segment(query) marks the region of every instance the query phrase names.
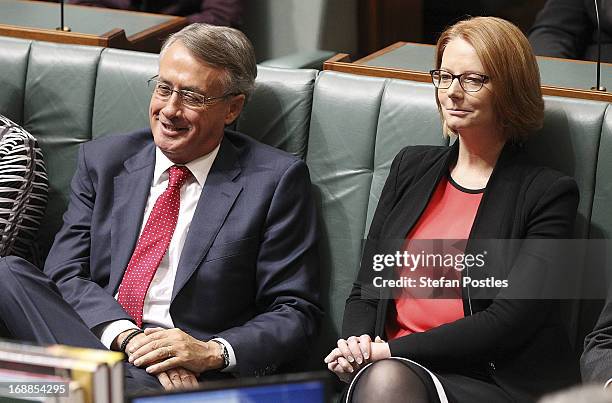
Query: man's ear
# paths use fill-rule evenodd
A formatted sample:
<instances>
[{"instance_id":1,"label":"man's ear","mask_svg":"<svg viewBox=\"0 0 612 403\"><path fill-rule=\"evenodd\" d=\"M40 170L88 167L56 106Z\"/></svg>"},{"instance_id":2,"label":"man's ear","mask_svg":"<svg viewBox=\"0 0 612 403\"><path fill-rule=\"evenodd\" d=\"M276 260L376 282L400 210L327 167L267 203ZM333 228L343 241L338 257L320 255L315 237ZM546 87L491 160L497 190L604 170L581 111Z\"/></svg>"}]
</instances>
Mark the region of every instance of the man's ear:
<instances>
[{"instance_id":1,"label":"man's ear","mask_svg":"<svg viewBox=\"0 0 612 403\"><path fill-rule=\"evenodd\" d=\"M225 126L232 124L237 118L240 114L243 108L245 101L245 94L240 94L238 95L232 96L228 103L228 107L227 112L225 118Z\"/></svg>"}]
</instances>

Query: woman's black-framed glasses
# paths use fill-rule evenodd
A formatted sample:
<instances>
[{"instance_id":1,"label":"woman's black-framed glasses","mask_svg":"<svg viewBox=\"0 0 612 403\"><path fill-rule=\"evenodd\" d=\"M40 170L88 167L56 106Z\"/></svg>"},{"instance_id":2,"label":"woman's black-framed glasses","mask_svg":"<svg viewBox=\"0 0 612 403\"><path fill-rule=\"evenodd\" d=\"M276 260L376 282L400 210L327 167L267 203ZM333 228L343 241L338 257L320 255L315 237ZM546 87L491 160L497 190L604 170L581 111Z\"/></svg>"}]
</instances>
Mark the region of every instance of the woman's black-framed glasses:
<instances>
[{"instance_id":1,"label":"woman's black-framed glasses","mask_svg":"<svg viewBox=\"0 0 612 403\"><path fill-rule=\"evenodd\" d=\"M147 82L148 87L152 88L154 96L155 96L161 100L166 101L171 97L174 92L178 94L182 104L190 108L198 109L199 108L204 108L230 96L237 95L236 93L230 92L217 97L210 97L197 92L186 90L175 90L167 83L158 80L156 75L149 79Z\"/></svg>"},{"instance_id":2,"label":"woman's black-framed glasses","mask_svg":"<svg viewBox=\"0 0 612 403\"><path fill-rule=\"evenodd\" d=\"M467 92L478 92L490 79L490 77L486 75L478 73L468 72L456 75L442 69L430 70L432 82L437 89L449 89L454 79L458 79L460 86Z\"/></svg>"}]
</instances>

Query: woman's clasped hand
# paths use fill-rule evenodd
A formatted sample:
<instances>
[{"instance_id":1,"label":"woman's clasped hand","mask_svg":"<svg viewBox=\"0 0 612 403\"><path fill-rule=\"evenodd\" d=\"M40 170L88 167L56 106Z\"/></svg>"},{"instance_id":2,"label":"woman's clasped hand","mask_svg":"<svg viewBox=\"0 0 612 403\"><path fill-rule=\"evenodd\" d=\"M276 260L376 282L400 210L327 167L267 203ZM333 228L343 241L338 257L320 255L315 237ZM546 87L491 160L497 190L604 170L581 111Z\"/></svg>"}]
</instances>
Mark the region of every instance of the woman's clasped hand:
<instances>
[{"instance_id":1,"label":"woman's clasped hand","mask_svg":"<svg viewBox=\"0 0 612 403\"><path fill-rule=\"evenodd\" d=\"M347 339L339 339L336 347L325 357L324 361L327 365L328 369L336 374L341 381L348 383L359 370L369 363L390 357L390 353L388 345L378 335L373 342L369 335L365 334L360 336L352 336Z\"/></svg>"}]
</instances>

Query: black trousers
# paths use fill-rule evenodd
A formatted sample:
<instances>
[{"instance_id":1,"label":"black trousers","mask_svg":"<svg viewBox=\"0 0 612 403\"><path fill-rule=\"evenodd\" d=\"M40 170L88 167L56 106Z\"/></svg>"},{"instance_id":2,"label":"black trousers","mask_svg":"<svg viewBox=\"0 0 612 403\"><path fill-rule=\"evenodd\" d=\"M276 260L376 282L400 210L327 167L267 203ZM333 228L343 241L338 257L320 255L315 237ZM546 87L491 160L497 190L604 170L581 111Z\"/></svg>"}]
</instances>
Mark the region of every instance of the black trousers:
<instances>
[{"instance_id":1,"label":"black trousers","mask_svg":"<svg viewBox=\"0 0 612 403\"><path fill-rule=\"evenodd\" d=\"M17 340L45 344L62 344L97 349L107 349L91 331L75 311L62 297L56 285L39 269L24 259L13 257L0 258L0 336ZM154 389L160 389L161 385L155 376L150 375L143 369L136 367L125 361L125 377L126 393L135 394Z\"/></svg>"}]
</instances>

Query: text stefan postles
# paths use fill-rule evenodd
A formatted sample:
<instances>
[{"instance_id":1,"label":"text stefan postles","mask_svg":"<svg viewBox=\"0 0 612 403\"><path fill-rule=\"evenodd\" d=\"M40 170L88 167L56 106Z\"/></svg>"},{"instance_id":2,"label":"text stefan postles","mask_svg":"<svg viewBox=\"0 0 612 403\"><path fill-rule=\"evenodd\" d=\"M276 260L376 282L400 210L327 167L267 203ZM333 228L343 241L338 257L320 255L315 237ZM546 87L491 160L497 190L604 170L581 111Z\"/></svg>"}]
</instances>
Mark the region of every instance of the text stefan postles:
<instances>
[{"instance_id":1,"label":"text stefan postles","mask_svg":"<svg viewBox=\"0 0 612 403\"><path fill-rule=\"evenodd\" d=\"M375 277L373 280L373 285L378 288L458 288L463 287L486 288L507 288L509 284L507 279L500 280L493 277L489 277L484 279L475 279L466 276L459 279L448 279L444 277L434 279L427 277L412 278L406 277L401 277L397 279L384 279L381 277Z\"/></svg>"}]
</instances>

